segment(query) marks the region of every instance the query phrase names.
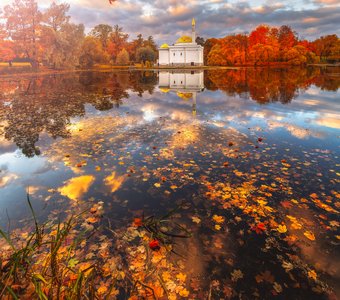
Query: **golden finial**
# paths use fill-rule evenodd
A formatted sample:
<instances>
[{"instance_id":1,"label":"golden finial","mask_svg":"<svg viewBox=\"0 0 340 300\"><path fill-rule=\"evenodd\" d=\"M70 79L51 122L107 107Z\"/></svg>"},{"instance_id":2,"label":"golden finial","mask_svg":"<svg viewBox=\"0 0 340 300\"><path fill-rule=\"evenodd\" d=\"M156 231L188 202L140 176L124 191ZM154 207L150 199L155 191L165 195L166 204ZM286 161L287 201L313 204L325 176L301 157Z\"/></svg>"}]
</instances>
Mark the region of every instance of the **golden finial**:
<instances>
[{"instance_id":1,"label":"golden finial","mask_svg":"<svg viewBox=\"0 0 340 300\"><path fill-rule=\"evenodd\" d=\"M192 20L192 26L195 26L196 23L194 17Z\"/></svg>"}]
</instances>

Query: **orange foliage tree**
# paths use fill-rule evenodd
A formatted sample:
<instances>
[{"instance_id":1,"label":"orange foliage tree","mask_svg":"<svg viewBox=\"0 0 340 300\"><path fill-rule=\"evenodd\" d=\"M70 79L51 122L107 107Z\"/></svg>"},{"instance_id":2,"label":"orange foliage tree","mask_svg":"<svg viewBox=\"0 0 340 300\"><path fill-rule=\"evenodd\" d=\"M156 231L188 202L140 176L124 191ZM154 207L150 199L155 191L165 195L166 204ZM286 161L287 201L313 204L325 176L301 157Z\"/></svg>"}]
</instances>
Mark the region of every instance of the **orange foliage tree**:
<instances>
[{"instance_id":1,"label":"orange foliage tree","mask_svg":"<svg viewBox=\"0 0 340 300\"><path fill-rule=\"evenodd\" d=\"M11 65L12 67L12 61L15 57L16 56L14 50L14 43L10 41L3 40L1 41L0 42L0 61L8 62L10 67Z\"/></svg>"}]
</instances>

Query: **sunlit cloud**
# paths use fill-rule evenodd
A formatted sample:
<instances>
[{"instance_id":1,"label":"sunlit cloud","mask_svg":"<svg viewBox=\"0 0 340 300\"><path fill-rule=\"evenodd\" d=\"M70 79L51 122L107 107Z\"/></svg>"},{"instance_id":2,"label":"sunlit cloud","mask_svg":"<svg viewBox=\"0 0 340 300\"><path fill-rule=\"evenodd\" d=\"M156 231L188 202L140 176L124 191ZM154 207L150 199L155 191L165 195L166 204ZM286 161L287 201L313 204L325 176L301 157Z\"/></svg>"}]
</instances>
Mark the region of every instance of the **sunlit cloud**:
<instances>
[{"instance_id":1,"label":"sunlit cloud","mask_svg":"<svg viewBox=\"0 0 340 300\"><path fill-rule=\"evenodd\" d=\"M338 20L340 19L340 6L338 0L316 0L275 2L271 1L225 1L220 0L206 1L188 1L184 2L172 0L163 1L119 0L110 5L108 1L74 0L67 1L71 5L70 13L73 22L85 24L87 32L96 25L106 23L111 25L118 24L134 39L139 32L146 36L153 35L158 44L176 41L179 36L191 32L190 19L197 18L197 34L205 38L214 37L222 37L228 34L249 32L258 25L266 23L272 26L289 25L303 37L310 39L318 37L322 35L334 33L339 34ZM51 1L38 0L40 7L46 7ZM0 7L13 2L9 0L2 0Z\"/></svg>"}]
</instances>

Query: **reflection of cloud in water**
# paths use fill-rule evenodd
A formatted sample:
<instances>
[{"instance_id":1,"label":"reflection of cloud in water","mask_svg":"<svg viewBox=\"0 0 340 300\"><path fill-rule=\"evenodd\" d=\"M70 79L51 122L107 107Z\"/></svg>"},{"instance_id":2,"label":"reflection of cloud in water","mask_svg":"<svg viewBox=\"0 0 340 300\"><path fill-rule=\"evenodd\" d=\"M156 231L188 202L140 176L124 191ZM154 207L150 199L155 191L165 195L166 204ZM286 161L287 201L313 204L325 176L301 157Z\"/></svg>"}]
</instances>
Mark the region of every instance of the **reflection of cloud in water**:
<instances>
[{"instance_id":1,"label":"reflection of cloud in water","mask_svg":"<svg viewBox=\"0 0 340 300\"><path fill-rule=\"evenodd\" d=\"M271 131L277 128L284 128L294 136L297 138L301 139L305 139L311 136L317 138L323 138L324 134L323 133L299 127L299 126L291 124L284 122L279 122L272 121L268 122L268 127Z\"/></svg>"},{"instance_id":2,"label":"reflection of cloud in water","mask_svg":"<svg viewBox=\"0 0 340 300\"><path fill-rule=\"evenodd\" d=\"M113 193L118 190L125 180L125 177L123 176L116 176L116 172L112 172L112 174L108 176L104 179L105 184L110 187L111 191L111 193Z\"/></svg>"},{"instance_id":3,"label":"reflection of cloud in water","mask_svg":"<svg viewBox=\"0 0 340 300\"><path fill-rule=\"evenodd\" d=\"M9 184L18 178L19 177L15 174L6 174L8 175L1 176L0 179L0 188L2 188Z\"/></svg>"},{"instance_id":4,"label":"reflection of cloud in water","mask_svg":"<svg viewBox=\"0 0 340 300\"><path fill-rule=\"evenodd\" d=\"M148 122L152 122L153 121L160 116L158 114L155 110L155 109L154 105L150 104L146 105L144 105L141 109L141 110L143 113L143 119Z\"/></svg>"},{"instance_id":5,"label":"reflection of cloud in water","mask_svg":"<svg viewBox=\"0 0 340 300\"><path fill-rule=\"evenodd\" d=\"M62 194L60 195L66 196L72 200L76 201L80 199L87 192L94 181L95 177L91 175L83 175L85 176L76 177L72 178L65 183L67 184L57 190Z\"/></svg>"},{"instance_id":6,"label":"reflection of cloud in water","mask_svg":"<svg viewBox=\"0 0 340 300\"><path fill-rule=\"evenodd\" d=\"M319 125L331 128L340 129L340 115L338 114L333 114L329 113L323 115L319 118L316 119L316 123Z\"/></svg>"},{"instance_id":7,"label":"reflection of cloud in water","mask_svg":"<svg viewBox=\"0 0 340 300\"><path fill-rule=\"evenodd\" d=\"M0 130L0 155L6 153L15 151L17 148L17 147L13 142L6 139L5 138Z\"/></svg>"}]
</instances>

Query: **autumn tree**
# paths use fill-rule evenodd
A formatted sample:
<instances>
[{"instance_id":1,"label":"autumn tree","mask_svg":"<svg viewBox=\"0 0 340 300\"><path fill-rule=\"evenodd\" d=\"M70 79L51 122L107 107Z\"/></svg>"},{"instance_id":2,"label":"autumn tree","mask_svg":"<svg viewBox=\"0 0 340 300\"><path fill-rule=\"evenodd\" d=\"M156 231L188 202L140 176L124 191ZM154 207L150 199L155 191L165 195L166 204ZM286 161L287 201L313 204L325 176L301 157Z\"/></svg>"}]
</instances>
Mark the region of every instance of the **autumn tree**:
<instances>
[{"instance_id":1,"label":"autumn tree","mask_svg":"<svg viewBox=\"0 0 340 300\"><path fill-rule=\"evenodd\" d=\"M70 8L69 4L64 3L60 4L57 4L53 2L43 15L42 36L42 43L44 47L45 57L49 64L55 68L64 67L73 67L78 64L81 47L84 36L84 27L82 24L78 25L68 22L70 18L67 14Z\"/></svg>"},{"instance_id":2,"label":"autumn tree","mask_svg":"<svg viewBox=\"0 0 340 300\"><path fill-rule=\"evenodd\" d=\"M6 27L5 29L5 24L0 23L0 40L2 40L6 38L7 36ZM1 10L0 12L0 19L1 17Z\"/></svg>"},{"instance_id":3,"label":"autumn tree","mask_svg":"<svg viewBox=\"0 0 340 300\"><path fill-rule=\"evenodd\" d=\"M320 58L320 60L324 61L329 57L333 56L335 58L340 59L340 41L337 35L335 34L331 35L323 36L313 42L313 46L315 47L315 52Z\"/></svg>"},{"instance_id":4,"label":"autumn tree","mask_svg":"<svg viewBox=\"0 0 340 300\"><path fill-rule=\"evenodd\" d=\"M246 61L248 54L248 38L244 35L239 34L234 36L228 36L220 40L220 43L216 44L211 50L208 56L208 65L237 65L246 63Z\"/></svg>"},{"instance_id":5,"label":"autumn tree","mask_svg":"<svg viewBox=\"0 0 340 300\"><path fill-rule=\"evenodd\" d=\"M250 33L249 38L249 46L252 47L258 44L267 45L269 42L269 38L270 30L269 26L265 25L260 25L254 30Z\"/></svg>"},{"instance_id":6,"label":"autumn tree","mask_svg":"<svg viewBox=\"0 0 340 300\"><path fill-rule=\"evenodd\" d=\"M91 30L90 35L95 37L99 39L101 41L102 47L105 51L106 50L108 45L109 39L110 36L113 31L113 30L112 26L105 24L100 24L98 25L97 25Z\"/></svg>"},{"instance_id":7,"label":"autumn tree","mask_svg":"<svg viewBox=\"0 0 340 300\"><path fill-rule=\"evenodd\" d=\"M130 59L129 58L129 54L125 48L124 48L118 53L117 57L116 62L118 65L125 65L129 64Z\"/></svg>"},{"instance_id":8,"label":"autumn tree","mask_svg":"<svg viewBox=\"0 0 340 300\"><path fill-rule=\"evenodd\" d=\"M280 27L278 33L278 38L280 50L280 56L281 60L285 55L285 52L288 51L298 44L298 40L296 32L293 31L290 26L284 25Z\"/></svg>"},{"instance_id":9,"label":"autumn tree","mask_svg":"<svg viewBox=\"0 0 340 300\"><path fill-rule=\"evenodd\" d=\"M220 44L216 44L210 51L208 55L206 60L208 65L215 66L226 66L228 63L224 55L223 54L222 48Z\"/></svg>"},{"instance_id":10,"label":"autumn tree","mask_svg":"<svg viewBox=\"0 0 340 300\"><path fill-rule=\"evenodd\" d=\"M81 66L90 67L97 63L104 63L108 62L109 58L108 54L103 50L103 48L102 44L100 40L92 36L87 36L82 43L80 55L79 62Z\"/></svg>"},{"instance_id":11,"label":"autumn tree","mask_svg":"<svg viewBox=\"0 0 340 300\"><path fill-rule=\"evenodd\" d=\"M210 38L205 41L203 53L205 63L207 63L208 59L208 56L211 50L215 45L220 43L220 40L215 38Z\"/></svg>"},{"instance_id":12,"label":"autumn tree","mask_svg":"<svg viewBox=\"0 0 340 300\"><path fill-rule=\"evenodd\" d=\"M14 50L14 43L10 41L3 40L1 41L0 42L0 61L7 62L9 63L9 66L12 66L12 61L15 57L16 56Z\"/></svg>"},{"instance_id":13,"label":"autumn tree","mask_svg":"<svg viewBox=\"0 0 340 300\"><path fill-rule=\"evenodd\" d=\"M111 56L114 62L116 59L118 54L122 49L126 47L127 42L128 38L128 34L127 34L123 32L123 28L118 25L114 25L112 33L111 32L110 37L108 45L108 52Z\"/></svg>"},{"instance_id":14,"label":"autumn tree","mask_svg":"<svg viewBox=\"0 0 340 300\"><path fill-rule=\"evenodd\" d=\"M9 36L15 43L16 47L17 55L25 57L29 59L33 67L38 67L38 43L40 38L39 33L40 22L42 18L42 15L38 8L37 3L33 0L16 0L10 5L5 6L4 11L4 17L6 21L6 28Z\"/></svg>"}]
</instances>

